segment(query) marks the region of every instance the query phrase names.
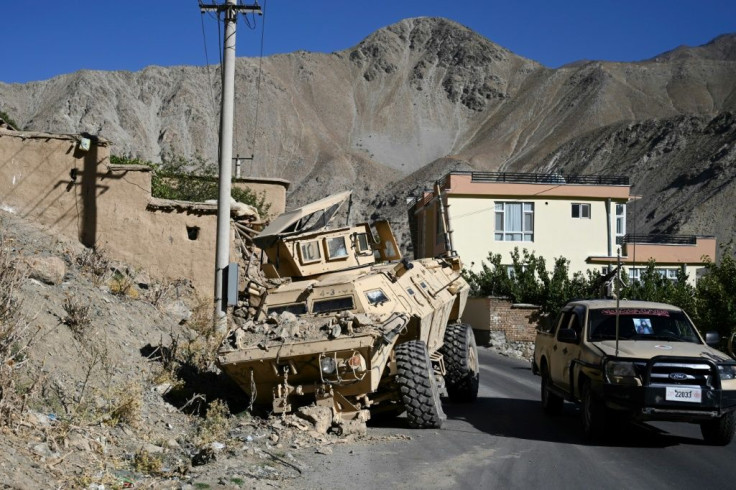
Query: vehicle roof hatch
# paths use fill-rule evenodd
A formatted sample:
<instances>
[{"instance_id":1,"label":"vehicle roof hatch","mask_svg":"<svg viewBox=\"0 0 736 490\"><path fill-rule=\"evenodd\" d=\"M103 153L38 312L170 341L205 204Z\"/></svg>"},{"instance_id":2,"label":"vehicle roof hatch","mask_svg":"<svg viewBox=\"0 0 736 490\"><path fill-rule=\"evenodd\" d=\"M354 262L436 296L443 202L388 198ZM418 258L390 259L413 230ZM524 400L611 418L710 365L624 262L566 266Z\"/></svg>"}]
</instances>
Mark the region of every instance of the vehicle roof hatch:
<instances>
[{"instance_id":1,"label":"vehicle roof hatch","mask_svg":"<svg viewBox=\"0 0 736 490\"><path fill-rule=\"evenodd\" d=\"M255 244L260 248L264 249L270 247L278 240L288 236L317 231L327 226L345 201L350 197L352 191L346 191L334 194L296 209L283 213L276 218L258 235L254 239Z\"/></svg>"}]
</instances>

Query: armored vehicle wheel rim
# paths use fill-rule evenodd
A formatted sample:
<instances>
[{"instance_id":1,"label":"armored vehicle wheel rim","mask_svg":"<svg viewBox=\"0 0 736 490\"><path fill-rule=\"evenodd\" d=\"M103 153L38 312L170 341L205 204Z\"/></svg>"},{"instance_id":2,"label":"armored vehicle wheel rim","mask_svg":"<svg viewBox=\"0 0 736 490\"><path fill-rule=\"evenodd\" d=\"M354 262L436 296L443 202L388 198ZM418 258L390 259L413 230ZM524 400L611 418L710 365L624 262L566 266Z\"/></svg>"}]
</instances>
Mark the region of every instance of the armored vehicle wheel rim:
<instances>
[{"instance_id":1,"label":"armored vehicle wheel rim","mask_svg":"<svg viewBox=\"0 0 736 490\"><path fill-rule=\"evenodd\" d=\"M406 409L409 425L414 428L440 428L446 419L440 400L439 389L427 348L425 342L416 340L406 342L395 347L397 371L396 382L399 387L400 395Z\"/></svg>"},{"instance_id":2,"label":"armored vehicle wheel rim","mask_svg":"<svg viewBox=\"0 0 736 490\"><path fill-rule=\"evenodd\" d=\"M474 349L470 349L468 356L468 366L469 370L475 373L479 373L479 364L477 352L477 347Z\"/></svg>"}]
</instances>

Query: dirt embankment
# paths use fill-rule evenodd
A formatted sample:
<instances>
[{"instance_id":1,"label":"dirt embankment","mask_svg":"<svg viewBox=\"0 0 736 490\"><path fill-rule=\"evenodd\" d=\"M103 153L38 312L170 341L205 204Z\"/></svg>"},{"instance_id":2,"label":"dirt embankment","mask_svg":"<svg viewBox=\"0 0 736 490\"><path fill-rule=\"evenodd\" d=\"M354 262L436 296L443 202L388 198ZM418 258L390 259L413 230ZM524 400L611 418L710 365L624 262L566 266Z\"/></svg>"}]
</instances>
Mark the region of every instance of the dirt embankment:
<instances>
[{"instance_id":1,"label":"dirt embankment","mask_svg":"<svg viewBox=\"0 0 736 490\"><path fill-rule=\"evenodd\" d=\"M336 435L318 414L300 414L274 418L248 410L248 398L219 372L212 362L219 340L213 336L206 320L210 305L202 305L185 282L155 283L145 273L108 260L103 251L92 252L75 243L64 241L13 215L0 211L0 302L0 485L12 488L196 488L265 488L298 486L301 474L310 470L301 457L307 453L329 454L331 445L369 438L364 433Z\"/></svg>"}]
</instances>

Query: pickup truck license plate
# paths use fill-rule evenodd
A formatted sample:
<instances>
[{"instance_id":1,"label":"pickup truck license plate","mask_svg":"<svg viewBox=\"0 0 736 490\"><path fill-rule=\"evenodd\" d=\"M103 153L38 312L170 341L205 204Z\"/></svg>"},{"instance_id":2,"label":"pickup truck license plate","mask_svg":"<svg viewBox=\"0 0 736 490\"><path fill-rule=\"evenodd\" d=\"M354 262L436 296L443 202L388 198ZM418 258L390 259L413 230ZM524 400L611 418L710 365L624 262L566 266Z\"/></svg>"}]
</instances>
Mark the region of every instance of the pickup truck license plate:
<instances>
[{"instance_id":1,"label":"pickup truck license plate","mask_svg":"<svg viewBox=\"0 0 736 490\"><path fill-rule=\"evenodd\" d=\"M668 401L686 402L697 403L701 403L702 399L702 393L700 388L694 387L666 387L666 395L665 399Z\"/></svg>"}]
</instances>

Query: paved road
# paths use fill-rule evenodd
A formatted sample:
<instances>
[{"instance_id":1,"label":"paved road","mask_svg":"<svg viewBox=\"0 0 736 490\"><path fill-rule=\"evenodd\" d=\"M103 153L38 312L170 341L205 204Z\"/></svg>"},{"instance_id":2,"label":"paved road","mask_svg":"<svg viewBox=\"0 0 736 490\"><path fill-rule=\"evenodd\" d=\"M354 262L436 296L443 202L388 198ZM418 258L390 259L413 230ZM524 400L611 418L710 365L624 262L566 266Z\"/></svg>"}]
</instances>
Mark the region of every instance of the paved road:
<instances>
[{"instance_id":1,"label":"paved road","mask_svg":"<svg viewBox=\"0 0 736 490\"><path fill-rule=\"evenodd\" d=\"M304 473L303 485L307 488L505 488L538 488L653 489L732 488L736 486L736 442L726 448L703 445L698 425L667 423L624 426L614 438L603 445L584 444L578 409L573 404L566 404L562 415L553 417L543 415L539 400L539 377L532 374L528 363L503 357L481 347L479 354L482 366L478 401L473 405L444 404L448 419L443 430L411 430L401 418L391 426L369 428L369 433L377 436L408 435L411 440L333 446L333 455L311 455L307 461L310 467Z\"/></svg>"}]
</instances>

